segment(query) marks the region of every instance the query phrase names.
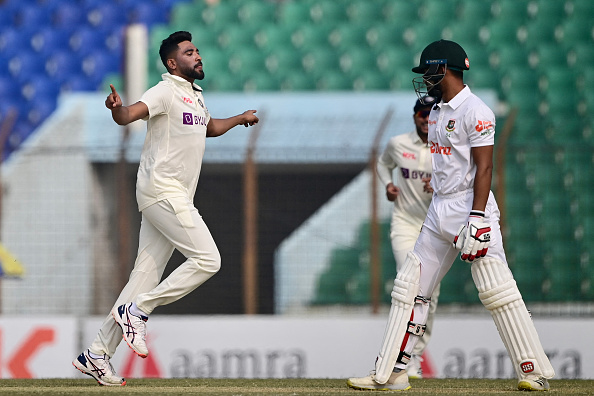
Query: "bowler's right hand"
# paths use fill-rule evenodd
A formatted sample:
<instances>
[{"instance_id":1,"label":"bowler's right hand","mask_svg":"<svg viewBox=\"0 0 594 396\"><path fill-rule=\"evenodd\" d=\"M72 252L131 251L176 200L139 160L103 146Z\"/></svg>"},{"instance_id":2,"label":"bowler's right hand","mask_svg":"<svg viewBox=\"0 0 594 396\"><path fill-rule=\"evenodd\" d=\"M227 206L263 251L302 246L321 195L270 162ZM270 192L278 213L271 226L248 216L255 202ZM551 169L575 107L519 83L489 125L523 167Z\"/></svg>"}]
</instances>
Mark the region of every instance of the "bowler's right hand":
<instances>
[{"instance_id":1,"label":"bowler's right hand","mask_svg":"<svg viewBox=\"0 0 594 396\"><path fill-rule=\"evenodd\" d=\"M388 200L392 202L395 201L398 196L401 190L392 183L388 183L386 186L386 196Z\"/></svg>"},{"instance_id":2,"label":"bowler's right hand","mask_svg":"<svg viewBox=\"0 0 594 396\"><path fill-rule=\"evenodd\" d=\"M107 97L105 103L106 107L111 110L115 108L123 106L122 105L122 101L113 84L110 84L111 92Z\"/></svg>"}]
</instances>

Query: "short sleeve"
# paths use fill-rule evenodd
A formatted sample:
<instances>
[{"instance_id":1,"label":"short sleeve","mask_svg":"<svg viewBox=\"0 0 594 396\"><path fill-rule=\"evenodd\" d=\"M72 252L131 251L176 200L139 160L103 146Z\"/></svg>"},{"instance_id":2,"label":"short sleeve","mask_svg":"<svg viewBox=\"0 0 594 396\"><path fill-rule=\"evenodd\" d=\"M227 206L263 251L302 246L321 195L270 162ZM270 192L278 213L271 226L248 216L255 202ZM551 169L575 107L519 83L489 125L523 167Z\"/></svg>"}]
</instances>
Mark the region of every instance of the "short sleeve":
<instances>
[{"instance_id":1,"label":"short sleeve","mask_svg":"<svg viewBox=\"0 0 594 396\"><path fill-rule=\"evenodd\" d=\"M146 104L149 111L149 116L143 120L145 120L161 114L166 114L170 111L173 99L173 90L163 83L159 83L145 92L140 99L140 101Z\"/></svg>"},{"instance_id":2,"label":"short sleeve","mask_svg":"<svg viewBox=\"0 0 594 396\"><path fill-rule=\"evenodd\" d=\"M478 103L468 114L467 124L468 136L471 147L477 147L494 145L495 127L495 116L491 109L483 103Z\"/></svg>"}]
</instances>

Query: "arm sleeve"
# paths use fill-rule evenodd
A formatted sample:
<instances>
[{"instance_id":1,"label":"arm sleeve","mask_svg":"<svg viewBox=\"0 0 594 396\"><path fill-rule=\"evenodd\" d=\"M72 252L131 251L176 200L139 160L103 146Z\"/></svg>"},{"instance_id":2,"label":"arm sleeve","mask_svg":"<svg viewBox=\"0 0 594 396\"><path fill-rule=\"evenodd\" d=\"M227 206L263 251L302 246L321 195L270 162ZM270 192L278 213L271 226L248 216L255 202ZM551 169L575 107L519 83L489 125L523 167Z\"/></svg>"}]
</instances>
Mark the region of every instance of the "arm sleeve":
<instances>
[{"instance_id":1,"label":"arm sleeve","mask_svg":"<svg viewBox=\"0 0 594 396\"><path fill-rule=\"evenodd\" d=\"M173 90L165 85L163 84L158 84L151 88L144 93L139 100L147 105L149 112L149 116L143 120L146 120L160 114L166 114L170 111L173 99Z\"/></svg>"},{"instance_id":2,"label":"arm sleeve","mask_svg":"<svg viewBox=\"0 0 594 396\"><path fill-rule=\"evenodd\" d=\"M393 169L397 166L389 152L394 151L394 145L392 140L390 140L383 153L378 159L376 166L376 170L378 175L384 186L388 185L392 180L392 175Z\"/></svg>"},{"instance_id":3,"label":"arm sleeve","mask_svg":"<svg viewBox=\"0 0 594 396\"><path fill-rule=\"evenodd\" d=\"M477 147L494 145L495 127L495 117L492 111L485 105L477 106L473 111L469 113L468 125L467 126L469 133L468 139L469 139L471 147Z\"/></svg>"}]
</instances>

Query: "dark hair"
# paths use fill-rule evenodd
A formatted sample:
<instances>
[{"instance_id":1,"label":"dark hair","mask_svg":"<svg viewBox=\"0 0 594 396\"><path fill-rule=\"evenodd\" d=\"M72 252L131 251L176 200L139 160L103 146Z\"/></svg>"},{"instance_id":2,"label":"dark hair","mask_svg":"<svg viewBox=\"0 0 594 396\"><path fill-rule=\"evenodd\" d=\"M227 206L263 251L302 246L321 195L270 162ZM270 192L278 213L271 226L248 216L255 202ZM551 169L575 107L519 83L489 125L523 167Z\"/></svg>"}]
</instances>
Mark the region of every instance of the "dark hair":
<instances>
[{"instance_id":1,"label":"dark hair","mask_svg":"<svg viewBox=\"0 0 594 396\"><path fill-rule=\"evenodd\" d=\"M178 44L184 41L192 41L192 36L190 32L184 31L178 31L171 34L165 39L162 42L159 50L159 54L162 62L166 69L169 70L167 65L167 61L172 53L179 49Z\"/></svg>"}]
</instances>

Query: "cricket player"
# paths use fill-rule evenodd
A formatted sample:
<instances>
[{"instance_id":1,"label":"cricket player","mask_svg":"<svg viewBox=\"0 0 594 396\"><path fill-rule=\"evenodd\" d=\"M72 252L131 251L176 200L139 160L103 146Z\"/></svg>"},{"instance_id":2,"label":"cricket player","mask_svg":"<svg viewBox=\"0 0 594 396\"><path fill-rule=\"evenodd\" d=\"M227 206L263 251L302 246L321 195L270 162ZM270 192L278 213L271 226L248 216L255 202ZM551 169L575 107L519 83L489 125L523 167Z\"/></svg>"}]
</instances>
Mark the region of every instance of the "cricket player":
<instances>
[{"instance_id":1,"label":"cricket player","mask_svg":"<svg viewBox=\"0 0 594 396\"><path fill-rule=\"evenodd\" d=\"M180 31L172 34L162 41L159 52L161 59L167 70L158 84L146 91L139 101L125 107L113 85L105 103L117 125L125 125L140 119L147 120L147 133L138 169L136 192L138 205L142 215L137 259L129 279L90 347L73 360L73 365L82 372L91 376L101 385L122 386L126 384L125 379L117 375L110 362L122 337L137 355L145 358L149 353L145 340L147 319L156 307L174 302L188 294L219 271L221 260L217 247L206 225L193 203L205 148L205 137L218 137L237 125L251 126L257 123L256 110L249 110L239 115L225 119L213 119L206 108L201 88L193 82L204 78L202 58L189 32ZM175 248L186 256L186 260L165 279L160 281L166 265Z\"/></svg>"},{"instance_id":2,"label":"cricket player","mask_svg":"<svg viewBox=\"0 0 594 396\"><path fill-rule=\"evenodd\" d=\"M432 185L434 193L424 224L413 250L409 253L402 270L397 273L392 293L392 304L384 337L375 365L375 369L368 377L348 379L348 387L367 390L405 390L411 388L405 369L416 344L425 331L428 312L427 302L461 250L461 260L468 262L481 302L490 312L517 374L519 390L536 391L550 390L548 380L554 376L554 371L544 351L533 323L506 260L499 223L499 209L490 188L492 175L495 122L494 113L463 83L463 71L469 70L470 64L464 49L458 43L441 39L428 45L422 52L419 65L411 70L423 75L412 80L419 99L427 94L440 99L430 112L428 135L432 156ZM460 327L460 335L473 330Z\"/></svg>"},{"instance_id":3,"label":"cricket player","mask_svg":"<svg viewBox=\"0 0 594 396\"><path fill-rule=\"evenodd\" d=\"M429 183L431 178L431 155L428 143L428 119L431 108L435 99L431 97L425 97L422 101L418 98L413 109L414 131L392 137L377 162L377 174L386 188L386 195L388 200L394 202L391 221L390 237L398 272L402 269L408 253L413 249L429 207L433 191ZM439 294L439 284L431 297L430 310L424 335L415 346L409 363L406 368L409 378L422 378L421 362L423 353L429 340L435 311ZM393 171L398 168L397 172Z\"/></svg>"}]
</instances>

